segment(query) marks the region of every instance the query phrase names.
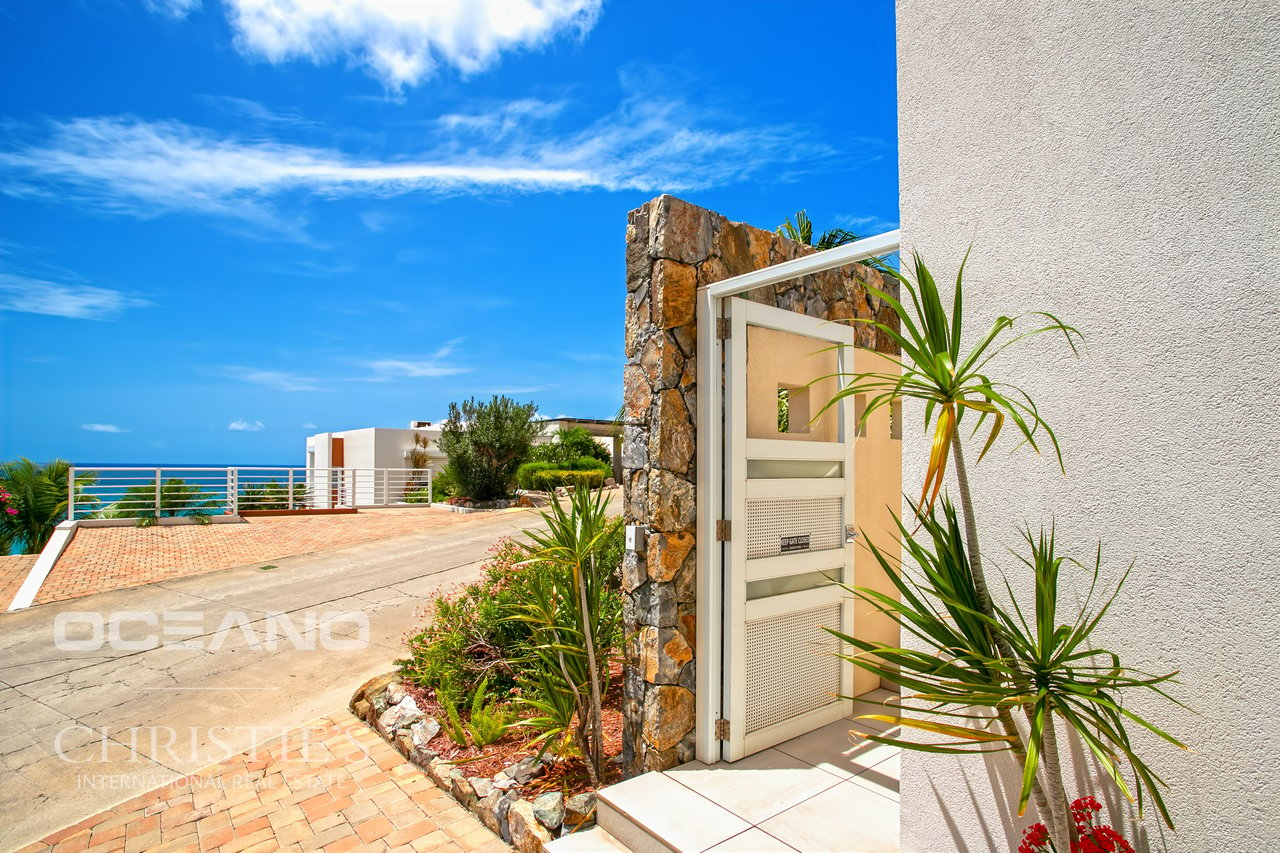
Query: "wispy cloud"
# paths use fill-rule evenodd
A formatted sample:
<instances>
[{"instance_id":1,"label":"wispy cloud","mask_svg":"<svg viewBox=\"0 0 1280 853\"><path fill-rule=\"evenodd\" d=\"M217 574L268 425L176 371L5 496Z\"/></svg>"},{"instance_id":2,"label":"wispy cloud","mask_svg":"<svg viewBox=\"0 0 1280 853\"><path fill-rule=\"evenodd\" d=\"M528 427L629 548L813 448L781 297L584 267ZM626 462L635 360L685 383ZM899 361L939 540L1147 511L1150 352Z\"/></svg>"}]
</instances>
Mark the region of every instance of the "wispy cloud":
<instances>
[{"instance_id":1,"label":"wispy cloud","mask_svg":"<svg viewBox=\"0 0 1280 853\"><path fill-rule=\"evenodd\" d=\"M88 423L80 425L82 429L87 431L103 433L109 433L116 434L125 433L129 431L113 424L99 423Z\"/></svg>"},{"instance_id":2,"label":"wispy cloud","mask_svg":"<svg viewBox=\"0 0 1280 853\"><path fill-rule=\"evenodd\" d=\"M316 429L319 427L314 423L308 422L300 425L300 428L305 429Z\"/></svg>"},{"instance_id":3,"label":"wispy cloud","mask_svg":"<svg viewBox=\"0 0 1280 853\"><path fill-rule=\"evenodd\" d=\"M181 20L185 18L192 12L201 7L201 0L144 0L144 4L149 11L160 14L175 20Z\"/></svg>"},{"instance_id":4,"label":"wispy cloud","mask_svg":"<svg viewBox=\"0 0 1280 853\"><path fill-rule=\"evenodd\" d=\"M201 100L227 113L261 126L282 126L292 128L316 129L323 127L322 123L308 118L296 109L273 109L255 100L225 95L203 95Z\"/></svg>"},{"instance_id":5,"label":"wispy cloud","mask_svg":"<svg viewBox=\"0 0 1280 853\"><path fill-rule=\"evenodd\" d=\"M501 3L485 3L474 0L440 0L412 3L401 0L338 0L303 3L292 0L227 0L228 19L236 33L236 46L247 55L275 63L300 59L319 64L342 58L379 80L392 93L432 78L442 66L450 66L465 74L477 73L493 65L504 50L540 48L562 33L583 35L594 26L602 0L507 0Z\"/></svg>"},{"instance_id":6,"label":"wispy cloud","mask_svg":"<svg viewBox=\"0 0 1280 853\"><path fill-rule=\"evenodd\" d=\"M455 338L442 345L434 352L425 358L411 357L379 359L365 362L364 365L375 372L374 380L385 380L393 377L414 378L430 378L454 375L469 372L471 368L451 363L447 361L465 339Z\"/></svg>"},{"instance_id":7,"label":"wispy cloud","mask_svg":"<svg viewBox=\"0 0 1280 853\"><path fill-rule=\"evenodd\" d=\"M128 309L150 305L148 301L121 291L88 285L60 283L26 276L0 273L0 310L49 315L78 319L107 320L115 318Z\"/></svg>"},{"instance_id":8,"label":"wispy cloud","mask_svg":"<svg viewBox=\"0 0 1280 853\"><path fill-rule=\"evenodd\" d=\"M531 122L549 119L559 114L566 107L563 101L549 102L538 99L523 98L500 104L490 111L470 114L454 113L441 116L436 122L445 130L477 133L492 139L506 137L518 130L526 129Z\"/></svg>"},{"instance_id":9,"label":"wispy cloud","mask_svg":"<svg viewBox=\"0 0 1280 853\"><path fill-rule=\"evenodd\" d=\"M279 209L298 200L358 196L382 198L411 193L433 194L592 191L684 192L760 179L788 180L807 170L841 168L877 158L883 145L871 139L820 140L804 126L753 122L741 109L719 108L695 91L687 100L670 94L682 88L658 74L620 74L623 97L614 109L572 126L542 121L555 105L523 99L467 114L453 113L436 121L430 149L377 160L328 147L233 137L174 121L149 121L124 115L56 121L42 128L15 128L0 152L0 192L142 217L177 211L231 217L301 240L306 217ZM375 210L362 217L366 229L386 228L387 218Z\"/></svg>"},{"instance_id":10,"label":"wispy cloud","mask_svg":"<svg viewBox=\"0 0 1280 853\"><path fill-rule=\"evenodd\" d=\"M284 392L323 391L329 390L319 385L320 380L314 377L303 376L286 372L238 366L224 368L223 374L230 378Z\"/></svg>"},{"instance_id":11,"label":"wispy cloud","mask_svg":"<svg viewBox=\"0 0 1280 853\"><path fill-rule=\"evenodd\" d=\"M265 425L261 420L249 421L242 418L231 422L226 429L233 431L250 431L255 432L265 429Z\"/></svg>"}]
</instances>

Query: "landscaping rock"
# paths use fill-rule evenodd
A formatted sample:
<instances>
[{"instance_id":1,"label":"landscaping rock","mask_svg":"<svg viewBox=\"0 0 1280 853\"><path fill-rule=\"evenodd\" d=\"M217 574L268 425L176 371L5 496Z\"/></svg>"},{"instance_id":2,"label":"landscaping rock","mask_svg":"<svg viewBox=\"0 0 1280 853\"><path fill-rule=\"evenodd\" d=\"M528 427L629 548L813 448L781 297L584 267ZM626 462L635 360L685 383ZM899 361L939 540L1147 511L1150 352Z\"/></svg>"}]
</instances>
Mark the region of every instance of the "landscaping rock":
<instances>
[{"instance_id":1,"label":"landscaping rock","mask_svg":"<svg viewBox=\"0 0 1280 853\"><path fill-rule=\"evenodd\" d=\"M491 794L494 789L493 781L489 778L476 776L467 778L478 799L482 800Z\"/></svg>"},{"instance_id":2,"label":"landscaping rock","mask_svg":"<svg viewBox=\"0 0 1280 853\"><path fill-rule=\"evenodd\" d=\"M499 793L498 799L494 807L494 812L499 824L499 833L504 840L510 843L512 838L509 816L509 811L512 804L518 800L517 796L510 792L504 791Z\"/></svg>"},{"instance_id":3,"label":"landscaping rock","mask_svg":"<svg viewBox=\"0 0 1280 853\"><path fill-rule=\"evenodd\" d=\"M453 767L451 763L438 758L429 762L426 768L428 774L435 784L443 790L448 791L452 788L449 778L449 774Z\"/></svg>"},{"instance_id":4,"label":"landscaping rock","mask_svg":"<svg viewBox=\"0 0 1280 853\"><path fill-rule=\"evenodd\" d=\"M569 797L564 802L565 810L563 825L570 830L575 829L594 817L597 799L595 792L586 792Z\"/></svg>"},{"instance_id":5,"label":"landscaping rock","mask_svg":"<svg viewBox=\"0 0 1280 853\"><path fill-rule=\"evenodd\" d=\"M378 730L385 735L391 735L396 729L406 728L425 717L412 697L404 696L399 703L388 707L378 717L377 726Z\"/></svg>"},{"instance_id":6,"label":"landscaping rock","mask_svg":"<svg viewBox=\"0 0 1280 853\"><path fill-rule=\"evenodd\" d=\"M365 717L356 712L356 704L362 700L372 702L374 696L383 693L388 684L398 678L398 673L392 672L372 678L364 683L355 693L349 706L351 710L363 719Z\"/></svg>"},{"instance_id":7,"label":"landscaping rock","mask_svg":"<svg viewBox=\"0 0 1280 853\"><path fill-rule=\"evenodd\" d=\"M357 718L366 721L372 716L372 705L368 700L361 699L352 703L351 709Z\"/></svg>"},{"instance_id":8,"label":"landscaping rock","mask_svg":"<svg viewBox=\"0 0 1280 853\"><path fill-rule=\"evenodd\" d=\"M536 819L545 827L553 832L559 828L565 819L566 809L563 794L557 791L543 794L533 801L533 809Z\"/></svg>"},{"instance_id":9,"label":"landscaping rock","mask_svg":"<svg viewBox=\"0 0 1280 853\"><path fill-rule=\"evenodd\" d=\"M532 756L523 759L507 768L504 772L511 779L521 786L532 779L542 776L545 772L545 768L541 761Z\"/></svg>"},{"instance_id":10,"label":"landscaping rock","mask_svg":"<svg viewBox=\"0 0 1280 853\"><path fill-rule=\"evenodd\" d=\"M524 800L516 800L510 807L507 814L511 837L510 842L515 849L521 853L543 853L544 847L553 840L551 834L537 821L532 804Z\"/></svg>"},{"instance_id":11,"label":"landscaping rock","mask_svg":"<svg viewBox=\"0 0 1280 853\"><path fill-rule=\"evenodd\" d=\"M504 796L504 792L493 788L490 783L490 790L485 797L479 797L475 812L483 824L496 835L502 836L502 822L497 815L497 806ZM477 787L477 795L480 791L473 781L473 787Z\"/></svg>"},{"instance_id":12,"label":"landscaping rock","mask_svg":"<svg viewBox=\"0 0 1280 853\"><path fill-rule=\"evenodd\" d=\"M391 682L387 687L385 693L387 704L391 706L399 704L405 697L406 693L402 684L398 682Z\"/></svg>"},{"instance_id":13,"label":"landscaping rock","mask_svg":"<svg viewBox=\"0 0 1280 853\"><path fill-rule=\"evenodd\" d=\"M439 734L441 728L439 723L432 717L426 717L422 720L411 724L408 730L416 747L424 747Z\"/></svg>"},{"instance_id":14,"label":"landscaping rock","mask_svg":"<svg viewBox=\"0 0 1280 853\"><path fill-rule=\"evenodd\" d=\"M476 792L462 770L455 768L449 774L449 790L453 797L468 810L474 810L478 799Z\"/></svg>"}]
</instances>

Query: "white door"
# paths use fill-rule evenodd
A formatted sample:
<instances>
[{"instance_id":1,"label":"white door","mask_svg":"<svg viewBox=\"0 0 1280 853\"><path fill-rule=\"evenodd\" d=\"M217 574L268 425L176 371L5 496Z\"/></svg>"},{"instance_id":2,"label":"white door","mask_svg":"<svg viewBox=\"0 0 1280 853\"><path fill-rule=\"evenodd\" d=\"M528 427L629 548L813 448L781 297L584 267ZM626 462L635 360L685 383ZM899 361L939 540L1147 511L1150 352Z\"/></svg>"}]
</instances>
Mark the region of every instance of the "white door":
<instances>
[{"instance_id":1,"label":"white door","mask_svg":"<svg viewBox=\"0 0 1280 853\"><path fill-rule=\"evenodd\" d=\"M840 376L852 371L854 332L848 324L829 322L737 298L724 300L730 323L725 347L724 510L722 591L722 646L721 759L736 760L845 716L851 707L852 667L833 655L841 646L822 626L853 633L853 610L847 594L835 582L852 582L854 420L851 401L845 400L812 419L840 387Z\"/></svg>"}]
</instances>

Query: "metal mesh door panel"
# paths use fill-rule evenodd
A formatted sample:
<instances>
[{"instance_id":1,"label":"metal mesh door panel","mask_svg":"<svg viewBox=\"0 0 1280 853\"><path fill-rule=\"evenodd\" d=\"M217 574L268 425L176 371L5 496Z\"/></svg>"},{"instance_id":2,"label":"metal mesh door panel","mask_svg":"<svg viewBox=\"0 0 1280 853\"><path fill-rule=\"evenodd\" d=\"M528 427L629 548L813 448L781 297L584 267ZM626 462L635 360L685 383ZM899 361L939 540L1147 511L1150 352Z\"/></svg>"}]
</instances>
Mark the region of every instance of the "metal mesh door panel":
<instances>
[{"instance_id":1,"label":"metal mesh door panel","mask_svg":"<svg viewBox=\"0 0 1280 853\"><path fill-rule=\"evenodd\" d=\"M837 496L823 497L754 499L746 501L746 558L751 559L776 556L783 553L781 544L784 537L809 536L808 551L818 551L843 548L844 514L844 498Z\"/></svg>"},{"instance_id":2,"label":"metal mesh door panel","mask_svg":"<svg viewBox=\"0 0 1280 853\"><path fill-rule=\"evenodd\" d=\"M818 626L840 628L841 606L838 601L827 605L750 621L746 625L746 733L750 734L836 702L840 687L841 661L833 655L839 650L839 641Z\"/></svg>"}]
</instances>

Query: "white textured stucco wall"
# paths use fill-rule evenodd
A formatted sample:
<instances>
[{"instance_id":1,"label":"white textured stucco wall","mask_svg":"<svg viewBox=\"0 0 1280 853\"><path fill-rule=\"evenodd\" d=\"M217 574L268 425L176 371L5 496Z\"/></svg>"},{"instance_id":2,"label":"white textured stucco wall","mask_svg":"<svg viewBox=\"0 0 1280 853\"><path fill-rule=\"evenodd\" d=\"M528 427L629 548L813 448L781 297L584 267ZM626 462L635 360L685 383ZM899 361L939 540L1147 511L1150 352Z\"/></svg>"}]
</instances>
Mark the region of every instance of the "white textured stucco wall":
<instances>
[{"instance_id":1,"label":"white textured stucco wall","mask_svg":"<svg viewBox=\"0 0 1280 853\"><path fill-rule=\"evenodd\" d=\"M1193 756L1143 737L1153 764L1169 783L1178 834L1167 834L1151 816L1143 823L1151 850L1252 853L1280 848L1280 496L1280 237L1280 1L1030 2L900 0L898 4L901 212L906 244L922 248L936 271L951 277L968 241L976 245L966 281L971 318L1038 308L1056 312L1087 334L1089 351L1076 362L1048 339L1008 352L999 372L1024 384L1062 436L1068 476L1027 451L997 453L983 462L976 477L986 554L996 557L1017 539L1013 524L1057 519L1060 538L1082 555L1100 537L1114 570L1137 560L1127 591L1100 638L1136 666L1183 669L1184 684L1176 690L1201 716L1145 699L1136 705L1194 746ZM904 759L902 790L903 851L1010 851L1027 822L996 803L999 780L982 763L909 754ZM918 484L926 449L918 438L906 447L907 482Z\"/></svg>"}]
</instances>

